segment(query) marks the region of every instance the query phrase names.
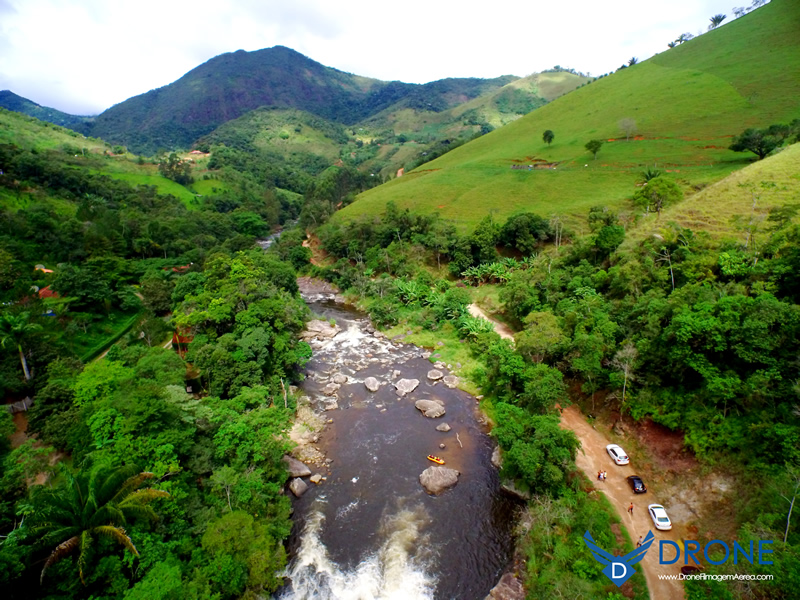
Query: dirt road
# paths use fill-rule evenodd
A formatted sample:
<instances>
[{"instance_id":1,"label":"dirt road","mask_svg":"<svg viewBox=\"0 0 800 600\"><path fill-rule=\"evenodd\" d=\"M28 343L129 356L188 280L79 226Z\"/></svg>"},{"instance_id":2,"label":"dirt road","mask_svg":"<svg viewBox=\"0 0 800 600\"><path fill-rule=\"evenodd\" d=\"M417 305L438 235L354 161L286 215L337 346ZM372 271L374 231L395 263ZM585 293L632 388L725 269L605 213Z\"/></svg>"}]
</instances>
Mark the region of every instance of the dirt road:
<instances>
[{"instance_id":1,"label":"dirt road","mask_svg":"<svg viewBox=\"0 0 800 600\"><path fill-rule=\"evenodd\" d=\"M475 304L470 304L468 307L469 313L474 317L486 319L494 325L495 331L499 334L501 338L508 339L514 342L514 332L505 324L497 320L492 318L483 311L480 307Z\"/></svg>"},{"instance_id":2,"label":"dirt road","mask_svg":"<svg viewBox=\"0 0 800 600\"><path fill-rule=\"evenodd\" d=\"M635 466L636 462L633 457L629 465L617 466L607 454L606 447L611 441L590 425L576 407L570 406L563 410L561 421L562 427L572 430L580 439L582 446L576 459L576 464L594 484L599 490L606 494L610 502L616 509L633 542L641 536L646 536L648 531L652 531L656 540L641 563L652 600L679 600L684 598L683 584L679 581L663 581L658 578L659 574L679 574L682 560L674 565L660 565L658 559L658 541L664 539L672 540L680 544L686 533L680 524L673 523L673 531L659 531L655 529L647 511L647 505L655 503L663 504L669 513L669 503L664 498L658 498L651 488L644 494L634 494L628 485L626 477L636 473ZM609 478L604 482L597 481L598 470L606 470ZM627 509L632 501L634 505L633 515L628 514Z\"/></svg>"}]
</instances>

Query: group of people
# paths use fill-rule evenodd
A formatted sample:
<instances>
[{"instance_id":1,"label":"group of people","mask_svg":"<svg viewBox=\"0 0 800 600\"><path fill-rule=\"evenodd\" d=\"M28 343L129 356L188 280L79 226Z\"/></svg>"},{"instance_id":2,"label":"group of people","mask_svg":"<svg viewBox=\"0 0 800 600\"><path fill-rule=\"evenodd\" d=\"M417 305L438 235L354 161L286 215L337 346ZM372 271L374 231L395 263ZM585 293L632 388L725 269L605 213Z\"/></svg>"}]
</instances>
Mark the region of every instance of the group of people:
<instances>
[{"instance_id":1,"label":"group of people","mask_svg":"<svg viewBox=\"0 0 800 600\"><path fill-rule=\"evenodd\" d=\"M599 470L597 477L598 481L605 481L607 477L607 471ZM634 506L632 502L631 502L627 510L627 511L632 517L633 511ZM637 548L642 545L642 536L640 536L638 541L636 545Z\"/></svg>"}]
</instances>

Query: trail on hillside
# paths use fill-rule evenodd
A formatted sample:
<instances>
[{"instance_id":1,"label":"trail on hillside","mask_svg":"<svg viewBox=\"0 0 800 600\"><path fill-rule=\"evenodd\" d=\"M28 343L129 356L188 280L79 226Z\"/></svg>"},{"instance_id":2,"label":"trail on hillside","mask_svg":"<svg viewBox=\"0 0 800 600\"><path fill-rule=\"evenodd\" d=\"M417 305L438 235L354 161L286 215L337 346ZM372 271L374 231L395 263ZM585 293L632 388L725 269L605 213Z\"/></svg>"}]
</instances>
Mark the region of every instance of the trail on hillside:
<instances>
[{"instance_id":1,"label":"trail on hillside","mask_svg":"<svg viewBox=\"0 0 800 600\"><path fill-rule=\"evenodd\" d=\"M514 333L512 329L505 324L497 320L492 318L479 307L475 304L470 304L468 308L470 314L474 317L486 319L493 324L496 332L501 338L508 339L514 342Z\"/></svg>"},{"instance_id":2,"label":"trail on hillside","mask_svg":"<svg viewBox=\"0 0 800 600\"><path fill-rule=\"evenodd\" d=\"M617 466L607 454L606 446L612 442L588 423L576 407L570 406L562 411L561 426L574 432L581 442L581 448L576 458L576 464L594 484L596 488L607 496L634 542L641 536L646 536L648 531L652 531L656 538L656 543L650 549L641 563L650 594L651 600L678 600L684 598L684 588L682 582L661 580L658 575L678 575L683 561L683 556L675 565L660 565L659 560L658 540L671 540L677 543L686 538L685 527L673 522L673 529L669 531L657 531L647 511L647 504L664 504L669 514L669 500L655 497L651 488L644 494L634 494L626 480L627 476L637 474L634 459L629 465ZM608 479L604 482L597 482L597 473L600 469L608 471ZM633 516L627 513L631 501L634 505Z\"/></svg>"}]
</instances>

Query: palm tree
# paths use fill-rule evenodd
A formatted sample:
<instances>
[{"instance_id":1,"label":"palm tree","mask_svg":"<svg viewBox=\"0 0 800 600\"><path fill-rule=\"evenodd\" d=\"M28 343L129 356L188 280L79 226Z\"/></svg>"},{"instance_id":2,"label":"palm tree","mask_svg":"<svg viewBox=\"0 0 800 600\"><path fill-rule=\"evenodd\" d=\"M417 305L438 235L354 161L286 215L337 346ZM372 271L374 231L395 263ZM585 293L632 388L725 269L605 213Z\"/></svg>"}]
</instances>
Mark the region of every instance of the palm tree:
<instances>
[{"instance_id":1,"label":"palm tree","mask_svg":"<svg viewBox=\"0 0 800 600\"><path fill-rule=\"evenodd\" d=\"M132 520L144 517L153 520L158 517L148 503L157 498L168 497L169 493L142 486L155 475L129 467L114 468L107 465L101 465L88 469L84 469L75 474L63 468L64 484L56 488L40 488L33 499L34 511L27 524L43 547L55 547L46 561L41 573L41 581L50 566L77 551L79 574L82 584L90 551L96 547L96 541L100 536L109 539L138 556L138 552L123 527Z\"/></svg>"},{"instance_id":2,"label":"palm tree","mask_svg":"<svg viewBox=\"0 0 800 600\"><path fill-rule=\"evenodd\" d=\"M23 349L22 343L23 339L33 333L42 329L41 325L30 322L30 312L22 312L17 315L7 313L0 315L0 345L5 348L11 343L16 345L26 381L30 381L31 377Z\"/></svg>"},{"instance_id":3,"label":"palm tree","mask_svg":"<svg viewBox=\"0 0 800 600\"><path fill-rule=\"evenodd\" d=\"M720 25L725 19L727 15L721 14L717 14L710 18L710 22L709 29L714 29Z\"/></svg>"},{"instance_id":4,"label":"palm tree","mask_svg":"<svg viewBox=\"0 0 800 600\"><path fill-rule=\"evenodd\" d=\"M637 57L633 57L628 60L628 66L632 66L638 63L638 59Z\"/></svg>"}]
</instances>

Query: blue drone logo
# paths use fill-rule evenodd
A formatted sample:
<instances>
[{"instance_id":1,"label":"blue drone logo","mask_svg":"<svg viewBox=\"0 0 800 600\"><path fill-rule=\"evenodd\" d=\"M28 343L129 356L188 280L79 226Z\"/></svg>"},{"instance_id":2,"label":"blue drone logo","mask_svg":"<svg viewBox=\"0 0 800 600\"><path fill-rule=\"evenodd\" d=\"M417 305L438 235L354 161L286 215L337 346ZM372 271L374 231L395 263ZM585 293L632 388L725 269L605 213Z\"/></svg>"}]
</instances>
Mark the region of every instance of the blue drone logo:
<instances>
[{"instance_id":1,"label":"blue drone logo","mask_svg":"<svg viewBox=\"0 0 800 600\"><path fill-rule=\"evenodd\" d=\"M597 546L588 530L587 530L583 539L597 561L602 564L606 565L602 572L616 585L620 588L634 573L633 565L641 561L654 540L653 532L648 532L641 546L637 548L633 551L623 556L615 556Z\"/></svg>"}]
</instances>

